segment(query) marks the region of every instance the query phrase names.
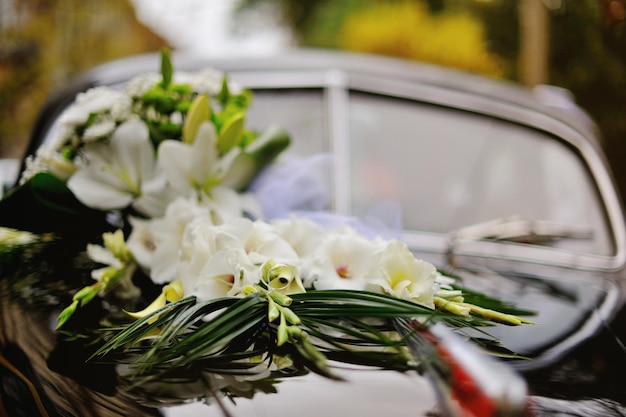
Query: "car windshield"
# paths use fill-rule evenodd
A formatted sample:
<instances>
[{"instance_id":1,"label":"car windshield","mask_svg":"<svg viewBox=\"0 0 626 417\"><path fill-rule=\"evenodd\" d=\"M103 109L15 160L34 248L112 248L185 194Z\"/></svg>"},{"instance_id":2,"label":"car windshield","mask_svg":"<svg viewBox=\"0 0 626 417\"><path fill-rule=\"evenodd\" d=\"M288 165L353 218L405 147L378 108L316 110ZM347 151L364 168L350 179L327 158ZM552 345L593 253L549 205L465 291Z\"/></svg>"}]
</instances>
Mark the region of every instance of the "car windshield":
<instances>
[{"instance_id":1,"label":"car windshield","mask_svg":"<svg viewBox=\"0 0 626 417\"><path fill-rule=\"evenodd\" d=\"M340 169L329 188L344 189L347 193L335 192L331 205L342 207L349 214L364 218L375 212L385 212L387 226L400 224L405 231L447 234L464 227L501 218L527 219L559 227L547 229L531 229L529 234L549 233L549 238L528 242L599 255L612 255L615 250L602 204L594 182L581 158L572 147L545 132L480 114L406 100L353 91L348 93L347 138L343 143L328 139L329 122L323 90L256 91L254 103L250 113L250 123L262 126L269 120L274 120L292 132L294 143L290 154L301 156L331 151L347 159L334 165ZM491 233L473 237L490 238Z\"/></svg>"}]
</instances>

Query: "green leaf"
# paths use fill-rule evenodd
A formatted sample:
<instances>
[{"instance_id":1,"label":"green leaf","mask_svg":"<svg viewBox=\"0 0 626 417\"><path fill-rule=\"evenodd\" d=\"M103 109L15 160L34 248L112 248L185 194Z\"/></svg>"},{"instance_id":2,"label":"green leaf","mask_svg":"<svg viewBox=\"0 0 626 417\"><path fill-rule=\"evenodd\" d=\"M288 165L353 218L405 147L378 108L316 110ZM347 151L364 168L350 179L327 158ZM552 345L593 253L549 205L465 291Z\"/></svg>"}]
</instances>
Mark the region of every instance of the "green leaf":
<instances>
[{"instance_id":1,"label":"green leaf","mask_svg":"<svg viewBox=\"0 0 626 417\"><path fill-rule=\"evenodd\" d=\"M37 174L22 185L10 191L0 202L0 226L38 233L45 233L49 232L79 234L90 234L96 231L101 233L112 228L106 221L106 213L89 208L78 201L63 181L49 173L43 172ZM80 224L81 228L76 228L76 224Z\"/></svg>"},{"instance_id":2,"label":"green leaf","mask_svg":"<svg viewBox=\"0 0 626 417\"><path fill-rule=\"evenodd\" d=\"M238 190L244 190L256 176L259 172L269 165L280 154L289 147L291 140L287 132L281 128L276 126L272 126L264 130L259 137L242 151L234 160L227 175L227 180L222 184Z\"/></svg>"},{"instance_id":3,"label":"green leaf","mask_svg":"<svg viewBox=\"0 0 626 417\"><path fill-rule=\"evenodd\" d=\"M211 112L210 103L208 98L204 93L196 97L192 103L188 113L187 114L183 127L183 142L190 144L195 140L197 133L201 124L210 120Z\"/></svg>"},{"instance_id":4,"label":"green leaf","mask_svg":"<svg viewBox=\"0 0 626 417\"><path fill-rule=\"evenodd\" d=\"M228 102L230 98L230 93L227 78L225 75L222 79L222 81L221 88L219 92L215 97L221 105L223 110L226 107Z\"/></svg>"},{"instance_id":5,"label":"green leaf","mask_svg":"<svg viewBox=\"0 0 626 417\"><path fill-rule=\"evenodd\" d=\"M264 292L255 292L244 298L227 297L197 304L193 296L171 303L134 323L120 328L106 330L108 340L91 359L99 358L99 362L128 365L129 373L122 376L129 389L141 389L142 385L155 381L171 381L188 380L203 372L212 372L235 375L256 375L264 369L256 366L277 357L288 357L297 369L314 372L337 380L328 361L333 360L402 371L415 368L415 360L429 355L420 356L421 349L427 349L424 338L416 332L416 326L428 327L431 322L442 321L461 332L468 328L490 336L476 327L489 322L469 317L461 317L387 295L363 291L337 290L313 291L291 295L292 302L289 308L277 305L280 317L279 323L268 321L268 312L273 302ZM145 341L145 336L154 336L157 331L159 336ZM473 336L467 336L473 340L480 340ZM397 328L405 329L399 334ZM414 353L412 357L407 347Z\"/></svg>"},{"instance_id":6,"label":"green leaf","mask_svg":"<svg viewBox=\"0 0 626 417\"><path fill-rule=\"evenodd\" d=\"M240 144L243 136L245 120L245 113L239 112L232 115L225 121L220 130L217 145L218 151L222 154L226 153L236 146Z\"/></svg>"},{"instance_id":7,"label":"green leaf","mask_svg":"<svg viewBox=\"0 0 626 417\"><path fill-rule=\"evenodd\" d=\"M89 359L99 356L105 355L115 349L125 346L135 344L148 335L153 329L157 328L167 322L171 317L175 317L175 313L179 310L194 304L196 300L195 297L187 297L182 299L165 305L165 306L121 329L117 334L112 337L95 352ZM159 318L154 321L151 320L157 317Z\"/></svg>"},{"instance_id":8,"label":"green leaf","mask_svg":"<svg viewBox=\"0 0 626 417\"><path fill-rule=\"evenodd\" d=\"M58 318L58 322L56 327L55 330L59 330L71 317L76 311L78 307L79 301L75 300L59 314Z\"/></svg>"},{"instance_id":9,"label":"green leaf","mask_svg":"<svg viewBox=\"0 0 626 417\"><path fill-rule=\"evenodd\" d=\"M161 85L164 89L168 89L171 84L173 76L173 67L169 51L166 47L161 50L161 68L162 80Z\"/></svg>"}]
</instances>

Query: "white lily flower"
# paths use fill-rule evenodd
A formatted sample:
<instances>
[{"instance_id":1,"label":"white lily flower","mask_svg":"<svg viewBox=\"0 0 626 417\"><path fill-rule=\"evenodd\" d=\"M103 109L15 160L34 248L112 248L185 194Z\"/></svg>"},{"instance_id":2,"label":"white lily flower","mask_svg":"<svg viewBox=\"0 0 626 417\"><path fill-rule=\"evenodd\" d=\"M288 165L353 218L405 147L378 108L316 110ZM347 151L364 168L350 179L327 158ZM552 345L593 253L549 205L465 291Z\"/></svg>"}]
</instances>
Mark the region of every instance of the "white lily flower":
<instances>
[{"instance_id":1,"label":"white lily flower","mask_svg":"<svg viewBox=\"0 0 626 417\"><path fill-rule=\"evenodd\" d=\"M85 147L83 156L87 163L85 167L79 169L68 181L68 186L79 200L89 207L104 210L124 208L135 201L140 201L143 194L142 188L148 184L157 177L154 150L149 138L147 125L139 120L131 120L119 126L111 137L109 143L100 142L90 143Z\"/></svg>"},{"instance_id":2,"label":"white lily flower","mask_svg":"<svg viewBox=\"0 0 626 417\"><path fill-rule=\"evenodd\" d=\"M386 247L380 259L379 266L368 275L368 289L375 291L381 291L399 298L410 300L434 309L433 295L435 280L439 274L434 265L422 260L416 259L404 243L397 241L392 241Z\"/></svg>"},{"instance_id":3,"label":"white lily flower","mask_svg":"<svg viewBox=\"0 0 626 417\"><path fill-rule=\"evenodd\" d=\"M379 241L371 241L351 229L347 228L345 232L332 232L324 240L314 256L305 280L306 287L312 285L317 289L341 289L364 290L367 284L366 277L377 264L383 248Z\"/></svg>"},{"instance_id":4,"label":"white lily flower","mask_svg":"<svg viewBox=\"0 0 626 417\"><path fill-rule=\"evenodd\" d=\"M239 153L239 149L235 148L221 158L216 147L217 135L214 127L210 122L204 122L199 128L194 143L188 144L174 140L165 140L158 147L158 163L165 173L170 184L180 196L188 196L198 191L209 195L215 187L221 184L233 158Z\"/></svg>"}]
</instances>

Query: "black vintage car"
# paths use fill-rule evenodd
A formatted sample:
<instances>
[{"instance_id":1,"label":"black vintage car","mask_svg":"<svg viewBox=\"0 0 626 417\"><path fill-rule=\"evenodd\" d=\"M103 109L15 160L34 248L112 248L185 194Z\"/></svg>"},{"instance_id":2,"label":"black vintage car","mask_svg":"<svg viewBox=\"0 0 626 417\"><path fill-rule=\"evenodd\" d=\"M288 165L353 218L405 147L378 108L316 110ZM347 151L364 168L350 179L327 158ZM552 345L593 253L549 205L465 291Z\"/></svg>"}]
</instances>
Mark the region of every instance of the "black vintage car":
<instances>
[{"instance_id":1,"label":"black vintage car","mask_svg":"<svg viewBox=\"0 0 626 417\"><path fill-rule=\"evenodd\" d=\"M601 137L591 119L574 104L566 91L545 85L529 91L513 84L437 67L381 57L325 51L301 50L274 56L212 60L174 54L175 67L182 72L211 67L225 72L230 80L255 92L247 123L253 127L275 123L283 126L293 137L286 158L329 153L334 156L323 178L329 192L328 209L340 214L366 218L375 214L388 230L398 234L414 253L464 280L469 287L514 302L518 307L536 312L534 325L518 328L499 326L489 330L509 349L526 359L493 360L443 332L441 336L461 365L493 401L494 407L483 415L514 416L572 415L589 416L626 415L625 359L623 312L626 256L626 230L622 204L601 147ZM199 402L153 411L167 416L216 415L396 415L470 415L447 404L426 376L346 369L348 383L329 382L312 375L279 383L278 393L210 405ZM119 85L140 72L158 71L158 59L149 55L124 59L93 69L51 97L34 128L28 155L49 139L61 112L79 92L98 85ZM98 413L123 413L123 404L107 410L107 399L92 402ZM33 362L31 372L43 374L42 364ZM16 346L33 341L14 336ZM3 397L13 395L5 386ZM65 396L56 392L57 402Z\"/></svg>"}]
</instances>

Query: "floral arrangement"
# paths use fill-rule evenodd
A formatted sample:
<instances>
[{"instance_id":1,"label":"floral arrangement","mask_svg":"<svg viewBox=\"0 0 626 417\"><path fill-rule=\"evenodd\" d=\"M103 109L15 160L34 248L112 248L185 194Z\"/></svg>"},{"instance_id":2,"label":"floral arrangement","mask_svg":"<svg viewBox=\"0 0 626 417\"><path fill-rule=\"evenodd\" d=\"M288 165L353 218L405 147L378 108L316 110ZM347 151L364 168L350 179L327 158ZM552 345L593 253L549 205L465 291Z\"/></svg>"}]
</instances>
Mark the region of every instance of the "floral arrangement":
<instances>
[{"instance_id":1,"label":"floral arrangement","mask_svg":"<svg viewBox=\"0 0 626 417\"><path fill-rule=\"evenodd\" d=\"M168 52L162 52L161 74L144 74L129 81L121 90L100 86L80 94L61 117L55 140L45 144L26 163L19 185L1 201L3 255L53 259L66 266L46 272L47 279L64 280L66 287L54 295L63 306L55 325L59 337L81 342L89 352L87 361L117 365L117 388L135 396L146 396L153 384L203 381L198 391L206 396L206 374L213 375L210 392L224 391L230 395L251 395L262 378L276 378L312 371L335 379L331 363L335 361L400 370L415 369L416 357L407 346L407 339L438 322L460 331L488 326L495 322L516 325L531 323L509 304L465 290L460 281L441 272L432 264L415 258L404 242L379 238L369 239L349 225L330 229L304 217L267 219L249 184L289 146L289 136L277 126L258 132L246 128L246 113L253 94L230 83L223 74L210 70L194 73L174 73ZM22 216L24 206L36 207L39 216Z\"/></svg>"}]
</instances>

